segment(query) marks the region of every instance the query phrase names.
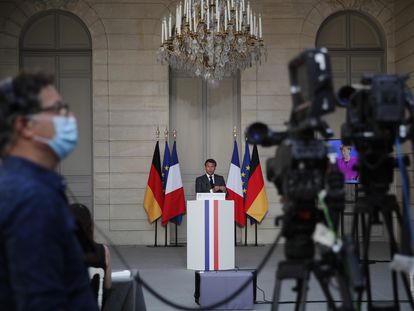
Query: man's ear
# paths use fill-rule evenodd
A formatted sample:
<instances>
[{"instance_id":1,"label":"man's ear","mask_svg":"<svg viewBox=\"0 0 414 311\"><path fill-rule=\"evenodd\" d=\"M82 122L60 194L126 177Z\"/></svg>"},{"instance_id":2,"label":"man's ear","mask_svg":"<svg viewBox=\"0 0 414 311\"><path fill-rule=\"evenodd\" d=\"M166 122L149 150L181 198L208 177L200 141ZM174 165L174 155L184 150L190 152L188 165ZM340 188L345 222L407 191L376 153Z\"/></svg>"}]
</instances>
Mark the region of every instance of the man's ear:
<instances>
[{"instance_id":1,"label":"man's ear","mask_svg":"<svg viewBox=\"0 0 414 311\"><path fill-rule=\"evenodd\" d=\"M24 138L28 139L32 138L34 134L33 129L33 121L24 116L17 116L14 123L14 129L15 133L23 137Z\"/></svg>"}]
</instances>

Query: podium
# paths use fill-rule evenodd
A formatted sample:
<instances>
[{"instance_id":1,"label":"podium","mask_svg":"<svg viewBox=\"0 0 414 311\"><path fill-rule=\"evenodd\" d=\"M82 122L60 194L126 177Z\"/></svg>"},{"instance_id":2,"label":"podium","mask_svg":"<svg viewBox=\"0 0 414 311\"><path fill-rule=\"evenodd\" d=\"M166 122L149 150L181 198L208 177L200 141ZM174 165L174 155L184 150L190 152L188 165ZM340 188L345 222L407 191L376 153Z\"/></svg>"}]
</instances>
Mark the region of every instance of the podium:
<instances>
[{"instance_id":1,"label":"podium","mask_svg":"<svg viewBox=\"0 0 414 311\"><path fill-rule=\"evenodd\" d=\"M234 201L217 200L213 193L209 194L205 193L202 200L193 200L187 202L187 269L208 271L212 271L234 269L235 265L234 226Z\"/></svg>"}]
</instances>

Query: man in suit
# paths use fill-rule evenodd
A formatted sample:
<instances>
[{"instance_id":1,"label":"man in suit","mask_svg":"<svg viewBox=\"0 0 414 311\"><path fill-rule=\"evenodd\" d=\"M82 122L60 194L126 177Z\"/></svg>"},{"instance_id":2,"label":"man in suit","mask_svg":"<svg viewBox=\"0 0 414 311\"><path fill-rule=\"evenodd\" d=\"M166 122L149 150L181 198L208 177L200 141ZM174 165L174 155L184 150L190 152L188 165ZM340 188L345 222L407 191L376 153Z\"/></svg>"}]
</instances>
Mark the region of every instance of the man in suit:
<instances>
[{"instance_id":1,"label":"man in suit","mask_svg":"<svg viewBox=\"0 0 414 311\"><path fill-rule=\"evenodd\" d=\"M213 159L207 159L205 162L205 170L206 174L196 178L196 193L206 193L210 192L214 193L221 192L226 192L226 187L224 178L220 175L214 174L216 168L217 162Z\"/></svg>"}]
</instances>

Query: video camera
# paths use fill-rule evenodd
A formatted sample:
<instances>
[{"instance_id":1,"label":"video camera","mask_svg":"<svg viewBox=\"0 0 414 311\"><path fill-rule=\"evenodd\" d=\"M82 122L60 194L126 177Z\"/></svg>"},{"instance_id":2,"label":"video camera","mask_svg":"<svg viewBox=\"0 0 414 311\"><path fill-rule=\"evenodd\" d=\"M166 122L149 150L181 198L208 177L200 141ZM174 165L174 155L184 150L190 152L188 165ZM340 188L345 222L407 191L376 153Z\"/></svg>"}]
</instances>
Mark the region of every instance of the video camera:
<instances>
[{"instance_id":1,"label":"video camera","mask_svg":"<svg viewBox=\"0 0 414 311\"><path fill-rule=\"evenodd\" d=\"M321 117L326 114L334 111L336 103L332 81L330 61L326 49L307 49L289 63L289 72L293 105L286 132L273 132L265 125L261 123L252 124L247 130L247 138L249 143L267 146L279 145L276 156L267 160L267 178L275 184L279 193L293 200L312 200L324 186L326 168L328 164L327 148L323 141L317 140L315 136L318 132L326 138L332 136L332 131Z\"/></svg>"},{"instance_id":2,"label":"video camera","mask_svg":"<svg viewBox=\"0 0 414 311\"><path fill-rule=\"evenodd\" d=\"M366 273L367 283L366 289L368 309L376 309L372 296L368 259L371 229L372 225L380 225L386 229L391 252L391 256L398 255L404 254L408 261L413 261L414 245L414 233L411 223L411 214L409 204L409 181L406 168L409 164L409 156L401 156L400 144L410 138L413 149L414 134L413 130L414 118L414 102L413 97L406 85L407 75L379 74L375 75L364 75L361 80L361 84L355 87L345 86L338 93L338 99L347 106L346 121L342 126L341 133L343 144L353 144L358 153L358 169L362 192L357 201L354 210L355 214L353 228L357 228L359 218L363 229L362 236L364 241L362 250L363 262L363 268ZM389 193L395 168L399 168L401 176L401 186L403 194L402 204L403 208L401 212L397 196ZM391 278L394 300L383 309L399 310L397 279L396 271L391 271ZM414 308L407 277L402 272L401 276L411 307ZM395 268L409 273L410 269L401 268L401 258L396 256L391 264ZM396 239L393 226L393 221L397 221L401 237L399 247ZM393 155L395 144L397 157ZM363 301L359 297L358 305Z\"/></svg>"},{"instance_id":3,"label":"video camera","mask_svg":"<svg viewBox=\"0 0 414 311\"><path fill-rule=\"evenodd\" d=\"M315 245L313 237L317 224L331 222L336 230L340 214L343 210L345 193L344 188L344 177L336 163L336 154L330 151L326 142L317 138L318 134L326 138L331 137L333 133L328 124L321 118L327 114L333 112L337 103L332 81L330 60L326 49L307 49L289 63L289 72L293 105L286 131L282 132L273 132L265 124L259 123L252 124L246 131L247 141L251 144L258 144L264 146L278 145L275 157L268 159L266 167L267 179L273 182L282 198L283 206L283 215L276 218L276 225L282 220L282 235L286 238L285 247L285 255L288 262L312 262L313 270L319 277L321 270L326 271L325 278L338 276L343 287L341 291L349 305L351 300L348 291L350 287L362 289L363 283L356 258L353 253L352 240L345 239L337 245L338 241L334 238L334 245L319 248L321 256L320 260L315 260ZM329 220L318 206L319 194L326 193L323 203L331 216Z\"/></svg>"},{"instance_id":4,"label":"video camera","mask_svg":"<svg viewBox=\"0 0 414 311\"><path fill-rule=\"evenodd\" d=\"M394 157L388 156L392 151L397 138L402 142L408 139L413 139L413 129L409 126L413 122L414 112L414 101L412 95L406 86L408 76L381 74L379 75L364 75L361 80L361 84L355 88L350 86L342 87L338 93L339 101L347 107L346 122L342 125L341 134L343 143L347 145L353 144L358 152L360 157L359 166L360 180L367 193L374 191L381 192L387 191L393 180ZM409 113L409 118L406 117L406 109Z\"/></svg>"},{"instance_id":5,"label":"video camera","mask_svg":"<svg viewBox=\"0 0 414 311\"><path fill-rule=\"evenodd\" d=\"M273 182L285 202L284 207L283 234L287 239L285 246L285 253L288 258L312 258L314 254L314 244L311 237L317 222L323 219L316 205L316 200L319 192L325 188L327 180L334 182L328 187L331 191L327 194L330 199L333 193L338 199L330 200L343 205L343 175L335 168L333 162L329 180L327 177L327 170L329 166L328 149L324 142L316 138L318 132L325 137L331 137L332 131L321 117L335 109L336 101L332 82L330 61L326 49L310 49L303 52L289 63L289 71L293 104L288 127L286 132L272 132L265 124L257 123L250 126L247 131L248 143L266 146L279 145L276 156L267 160L266 170L268 180Z\"/></svg>"},{"instance_id":6,"label":"video camera","mask_svg":"<svg viewBox=\"0 0 414 311\"><path fill-rule=\"evenodd\" d=\"M409 109L411 120L414 114L414 103L412 95L406 86L406 82L408 76L381 74L383 75L364 75L361 80L361 85L356 88L349 86L342 87L338 93L338 97L341 103L346 105L347 109L347 115L346 122L342 128L342 139L346 141L345 144L353 141L359 145L363 142L380 140L389 146L393 146L394 138L398 135L404 140L408 137L405 131L400 133L401 127L410 123L410 120L405 120L405 111L407 107Z\"/></svg>"},{"instance_id":7,"label":"video camera","mask_svg":"<svg viewBox=\"0 0 414 311\"><path fill-rule=\"evenodd\" d=\"M293 105L289 124L290 130L306 130L318 125L318 121L320 117L335 110L336 101L332 81L330 60L327 53L327 49L310 49L305 51L291 61L288 66L289 72Z\"/></svg>"}]
</instances>

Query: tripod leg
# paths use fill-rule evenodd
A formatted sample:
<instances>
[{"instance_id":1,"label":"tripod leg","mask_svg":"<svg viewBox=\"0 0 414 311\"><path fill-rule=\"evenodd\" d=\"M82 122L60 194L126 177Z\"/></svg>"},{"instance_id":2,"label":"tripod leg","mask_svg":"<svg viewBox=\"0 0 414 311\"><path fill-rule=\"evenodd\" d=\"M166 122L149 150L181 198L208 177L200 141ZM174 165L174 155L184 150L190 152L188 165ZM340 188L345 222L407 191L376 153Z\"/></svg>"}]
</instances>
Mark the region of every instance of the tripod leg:
<instances>
[{"instance_id":1,"label":"tripod leg","mask_svg":"<svg viewBox=\"0 0 414 311\"><path fill-rule=\"evenodd\" d=\"M368 310L372 310L372 297L370 277L369 262L369 243L371 231L372 221L370 213L367 215L368 221L367 225L365 217L366 218L365 214L361 214L361 220L363 239L363 267L366 280L366 286L367 298ZM358 304L361 305L362 299L362 294L359 298Z\"/></svg>"},{"instance_id":2,"label":"tripod leg","mask_svg":"<svg viewBox=\"0 0 414 311\"><path fill-rule=\"evenodd\" d=\"M354 210L352 222L352 237L354 238L355 248L356 258L360 261L360 252L359 233L359 229L358 231L359 223L359 212L358 212L356 207L355 206ZM362 290L358 292L357 300L358 308L359 309L361 309L361 305L363 296L363 290Z\"/></svg>"},{"instance_id":3,"label":"tripod leg","mask_svg":"<svg viewBox=\"0 0 414 311\"><path fill-rule=\"evenodd\" d=\"M383 216L389 236L390 242L390 255L392 261L394 255L398 251L398 247L396 241L392 219L392 212L383 212ZM411 307L414 309L414 303L413 298L411 293L408 279L406 274L401 273L401 277L406 293L408 299ZM399 298L398 296L397 277L397 273L394 271L392 271L392 282L394 297L394 305L398 305ZM396 213L398 224L403 227L403 223L400 212L395 204L393 210Z\"/></svg>"},{"instance_id":4,"label":"tripod leg","mask_svg":"<svg viewBox=\"0 0 414 311\"><path fill-rule=\"evenodd\" d=\"M409 280L406 273L401 273L401 276L403 284L407 294L407 297L409 301L410 305L412 309L413 311L414 309L414 302L411 291L410 290L410 285Z\"/></svg>"},{"instance_id":5,"label":"tripod leg","mask_svg":"<svg viewBox=\"0 0 414 311\"><path fill-rule=\"evenodd\" d=\"M338 281L341 297L342 305L340 310L355 310L352 293L352 290L350 290L350 286L346 279L346 276L345 276L341 274L337 276L337 283Z\"/></svg>"},{"instance_id":6,"label":"tripod leg","mask_svg":"<svg viewBox=\"0 0 414 311\"><path fill-rule=\"evenodd\" d=\"M360 251L359 238L359 234L358 225L359 215L355 208L354 211L354 213L352 221L352 235L354 239L355 243L355 249L357 258L360 259Z\"/></svg>"},{"instance_id":7,"label":"tripod leg","mask_svg":"<svg viewBox=\"0 0 414 311\"><path fill-rule=\"evenodd\" d=\"M397 251L397 246L394 235L393 228L392 219L392 215L391 211L388 211L382 210L383 219L385 223L389 238L390 253L391 261L393 256ZM395 306L399 305L398 304L398 297L397 280L397 276L396 272L393 269L391 272L392 284L394 303Z\"/></svg>"},{"instance_id":8,"label":"tripod leg","mask_svg":"<svg viewBox=\"0 0 414 311\"><path fill-rule=\"evenodd\" d=\"M277 274L276 276L276 281L275 285L273 298L272 311L278 311L278 309L280 298L281 284L282 280L278 278Z\"/></svg>"},{"instance_id":9,"label":"tripod leg","mask_svg":"<svg viewBox=\"0 0 414 311\"><path fill-rule=\"evenodd\" d=\"M410 287L410 283L408 278L406 274L402 273L401 274L402 280L404 285L409 302L412 309L413 311L414 309L414 301L411 292ZM396 213L398 224L401 226L403 226L403 221L402 216L398 208L395 208L394 211Z\"/></svg>"},{"instance_id":10,"label":"tripod leg","mask_svg":"<svg viewBox=\"0 0 414 311\"><path fill-rule=\"evenodd\" d=\"M305 311L306 294L307 290L308 283L309 277L310 276L306 275L305 278L298 278L297 281L297 295L295 305L295 311ZM279 303L280 299L281 285L282 280L277 277L274 290L274 295L272 307L271 311L278 311Z\"/></svg>"},{"instance_id":11,"label":"tripod leg","mask_svg":"<svg viewBox=\"0 0 414 311\"><path fill-rule=\"evenodd\" d=\"M297 290L298 290L296 303L295 310L296 311L305 311L305 307L307 291L308 287L309 277L309 273L306 273L306 274L303 279L298 279L297 282Z\"/></svg>"},{"instance_id":12,"label":"tripod leg","mask_svg":"<svg viewBox=\"0 0 414 311\"><path fill-rule=\"evenodd\" d=\"M337 310L335 303L330 291L329 292L328 282L329 280L323 278L320 271L317 269L315 269L314 272L315 276L318 281L321 288L327 300L328 310L333 311ZM349 309L344 309L347 310Z\"/></svg>"}]
</instances>

